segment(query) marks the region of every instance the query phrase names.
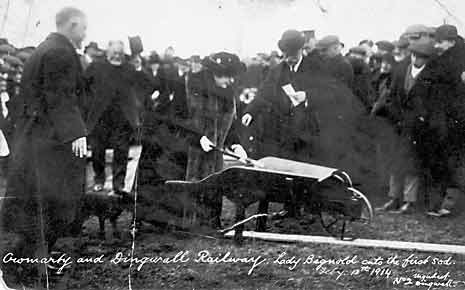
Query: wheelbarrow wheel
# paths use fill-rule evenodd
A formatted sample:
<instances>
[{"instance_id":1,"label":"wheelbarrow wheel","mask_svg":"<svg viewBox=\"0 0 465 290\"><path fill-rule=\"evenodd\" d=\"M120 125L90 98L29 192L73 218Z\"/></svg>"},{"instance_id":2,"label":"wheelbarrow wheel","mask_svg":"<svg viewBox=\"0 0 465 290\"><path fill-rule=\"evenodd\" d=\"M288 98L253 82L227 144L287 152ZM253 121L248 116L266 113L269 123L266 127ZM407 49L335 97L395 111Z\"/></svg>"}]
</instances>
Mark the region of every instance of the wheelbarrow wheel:
<instances>
[{"instance_id":1,"label":"wheelbarrow wheel","mask_svg":"<svg viewBox=\"0 0 465 290\"><path fill-rule=\"evenodd\" d=\"M330 211L324 209L319 212L320 222L324 230L332 236L345 241L351 241L358 238L364 227L372 221L373 217L373 209L370 202L363 193L349 186L348 190L352 194L351 199L357 206L350 209L350 212L347 212L347 208L345 208L343 202L338 203L338 206L333 206Z\"/></svg>"},{"instance_id":2,"label":"wheelbarrow wheel","mask_svg":"<svg viewBox=\"0 0 465 290\"><path fill-rule=\"evenodd\" d=\"M363 193L352 187L347 188L352 192L354 196L360 200L361 204L361 208L360 215L357 219L357 222L364 224L370 224L373 219L374 215L373 207L368 199Z\"/></svg>"}]
</instances>

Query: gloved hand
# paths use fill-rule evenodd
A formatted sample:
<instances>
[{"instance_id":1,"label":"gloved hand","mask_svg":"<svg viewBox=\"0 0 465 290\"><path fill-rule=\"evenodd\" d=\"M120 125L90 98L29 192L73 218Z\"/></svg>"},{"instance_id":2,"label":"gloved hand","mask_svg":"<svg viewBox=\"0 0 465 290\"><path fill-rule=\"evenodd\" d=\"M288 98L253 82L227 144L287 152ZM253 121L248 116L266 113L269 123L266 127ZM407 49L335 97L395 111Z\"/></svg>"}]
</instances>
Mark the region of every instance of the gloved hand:
<instances>
[{"instance_id":1,"label":"gloved hand","mask_svg":"<svg viewBox=\"0 0 465 290\"><path fill-rule=\"evenodd\" d=\"M156 100L160 95L160 93L157 89L156 92L155 90L151 97L152 100Z\"/></svg>"},{"instance_id":2,"label":"gloved hand","mask_svg":"<svg viewBox=\"0 0 465 290\"><path fill-rule=\"evenodd\" d=\"M231 150L232 149L234 154L240 157L240 160L245 161L248 157L247 153L244 149L240 144L235 144L231 146Z\"/></svg>"},{"instance_id":3,"label":"gloved hand","mask_svg":"<svg viewBox=\"0 0 465 290\"><path fill-rule=\"evenodd\" d=\"M249 126L252 121L253 117L252 118L251 114L247 113L244 115L243 116L241 120L243 125L245 126Z\"/></svg>"},{"instance_id":4,"label":"gloved hand","mask_svg":"<svg viewBox=\"0 0 465 290\"><path fill-rule=\"evenodd\" d=\"M200 144L203 151L206 152L210 152L215 146L215 144L209 139L205 136L202 136L200 140Z\"/></svg>"},{"instance_id":5,"label":"gloved hand","mask_svg":"<svg viewBox=\"0 0 465 290\"><path fill-rule=\"evenodd\" d=\"M72 142L72 150L75 155L76 156L80 158L85 158L87 155L87 138L85 137L80 137Z\"/></svg>"}]
</instances>

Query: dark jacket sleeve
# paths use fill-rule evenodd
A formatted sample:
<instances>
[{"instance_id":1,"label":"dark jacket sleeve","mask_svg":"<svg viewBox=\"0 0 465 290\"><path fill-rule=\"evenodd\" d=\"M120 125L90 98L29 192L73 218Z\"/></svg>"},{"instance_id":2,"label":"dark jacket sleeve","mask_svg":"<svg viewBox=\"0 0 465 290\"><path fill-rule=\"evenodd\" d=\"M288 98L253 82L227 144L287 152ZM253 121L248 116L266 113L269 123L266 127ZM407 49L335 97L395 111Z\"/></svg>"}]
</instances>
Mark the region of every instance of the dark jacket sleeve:
<instances>
[{"instance_id":1,"label":"dark jacket sleeve","mask_svg":"<svg viewBox=\"0 0 465 290\"><path fill-rule=\"evenodd\" d=\"M402 63L395 67L393 72L392 81L389 90L389 92L386 97L386 105L388 113L388 117L393 123L397 123L401 121L402 117L401 102L401 97L403 89L405 78L407 64Z\"/></svg>"},{"instance_id":2,"label":"dark jacket sleeve","mask_svg":"<svg viewBox=\"0 0 465 290\"><path fill-rule=\"evenodd\" d=\"M148 112L146 117L149 121L144 124L144 128L145 134L156 134L157 128L153 128L156 126L164 126L174 128L178 135L174 138L180 138L184 140L188 144L193 146L200 147L200 140L203 135L189 121L184 119L161 114L154 111ZM164 140L160 140L161 143Z\"/></svg>"},{"instance_id":3,"label":"dark jacket sleeve","mask_svg":"<svg viewBox=\"0 0 465 290\"><path fill-rule=\"evenodd\" d=\"M248 113L254 117L258 114L263 110L272 106L272 99L274 98L275 92L276 84L278 80L278 75L276 72L276 68L274 68L269 71L267 76L258 91L257 95L253 101L244 109L244 114Z\"/></svg>"},{"instance_id":4,"label":"dark jacket sleeve","mask_svg":"<svg viewBox=\"0 0 465 290\"><path fill-rule=\"evenodd\" d=\"M70 142L87 135L87 131L77 103L76 89L77 85L77 68L74 60L74 56L64 49L55 49L44 55L42 68L43 76L43 97L46 103L47 114L51 123L54 128L59 140L64 143Z\"/></svg>"},{"instance_id":5,"label":"dark jacket sleeve","mask_svg":"<svg viewBox=\"0 0 465 290\"><path fill-rule=\"evenodd\" d=\"M151 99L151 95L153 94L156 89L153 82L149 72L143 70L139 71L134 71L134 77L133 82L135 87L137 91L138 102L139 110L141 111L146 108L147 104L149 104Z\"/></svg>"},{"instance_id":6,"label":"dark jacket sleeve","mask_svg":"<svg viewBox=\"0 0 465 290\"><path fill-rule=\"evenodd\" d=\"M348 87L352 89L353 85L354 74L352 66L350 62L344 59L344 80Z\"/></svg>"}]
</instances>

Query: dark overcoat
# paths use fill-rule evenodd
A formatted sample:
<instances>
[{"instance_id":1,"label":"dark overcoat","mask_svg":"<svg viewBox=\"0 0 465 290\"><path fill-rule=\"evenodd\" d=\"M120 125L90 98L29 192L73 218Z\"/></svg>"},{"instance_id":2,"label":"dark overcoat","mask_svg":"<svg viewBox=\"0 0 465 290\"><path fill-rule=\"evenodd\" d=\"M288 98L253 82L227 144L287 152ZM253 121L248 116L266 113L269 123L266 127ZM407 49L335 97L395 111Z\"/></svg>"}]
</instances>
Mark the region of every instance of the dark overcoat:
<instances>
[{"instance_id":1,"label":"dark overcoat","mask_svg":"<svg viewBox=\"0 0 465 290\"><path fill-rule=\"evenodd\" d=\"M423 122L418 118L426 119L426 115L427 113L424 104L424 100L428 95L431 89L431 84L429 80L429 71L426 67L417 77L414 84L410 90L406 92L405 85L406 76L409 72L410 62L405 62L396 67L393 73L393 77L391 89L391 100L390 109L391 113L399 123L402 134L410 136L414 139L413 135L415 126L418 126L418 122Z\"/></svg>"},{"instance_id":2,"label":"dark overcoat","mask_svg":"<svg viewBox=\"0 0 465 290\"><path fill-rule=\"evenodd\" d=\"M448 142L451 146L451 150L455 151L463 148L463 141L465 137L465 84L461 79L461 75L465 70L465 44L460 36L455 45L436 58L431 64L432 75L431 80L433 87L431 94L427 102L427 108L431 113L431 121L433 126L438 127L443 127L444 133L447 134Z\"/></svg>"},{"instance_id":3,"label":"dark overcoat","mask_svg":"<svg viewBox=\"0 0 465 290\"><path fill-rule=\"evenodd\" d=\"M426 140L427 132L427 112L425 108L424 101L431 91L430 70L425 67L419 74L410 90L407 91L405 87L406 77L410 72L411 61L404 61L394 68L389 99L389 114L396 125L400 136L397 140L397 150L395 151L394 162L392 170L396 172L416 174L422 165L420 162L421 153L427 144Z\"/></svg>"},{"instance_id":4,"label":"dark overcoat","mask_svg":"<svg viewBox=\"0 0 465 290\"><path fill-rule=\"evenodd\" d=\"M354 72L353 77L352 90L354 95L357 96L367 109L368 111L373 104L372 95L372 89L370 81L370 70L367 64L363 60L352 58L348 58L351 64Z\"/></svg>"},{"instance_id":5,"label":"dark overcoat","mask_svg":"<svg viewBox=\"0 0 465 290\"><path fill-rule=\"evenodd\" d=\"M128 64L124 63L120 66L115 66L111 64L106 60L101 61L92 62L85 72L86 87L89 91L85 104L85 117L88 129L91 132L107 108L113 106L121 111L121 117L129 122L133 129L137 128L140 124L140 110L141 106L137 95L138 91L138 85L141 79L133 68Z\"/></svg>"},{"instance_id":6,"label":"dark overcoat","mask_svg":"<svg viewBox=\"0 0 465 290\"><path fill-rule=\"evenodd\" d=\"M354 75L353 69L351 64L346 58L341 55L338 55L334 57L329 57L323 58L326 67L330 74L338 80L339 80L350 88L351 88L353 83Z\"/></svg>"},{"instance_id":7,"label":"dark overcoat","mask_svg":"<svg viewBox=\"0 0 465 290\"><path fill-rule=\"evenodd\" d=\"M234 91L232 87L222 88L215 85L212 72L204 70L199 73L191 75L188 82L187 97L187 104L189 112L188 119L197 132L207 137L220 149L237 142L237 138L229 137L229 133L236 114L236 101L234 97ZM186 180L199 180L223 168L223 154L214 150L206 153L197 146L190 146L188 154L188 160L186 176Z\"/></svg>"},{"instance_id":8,"label":"dark overcoat","mask_svg":"<svg viewBox=\"0 0 465 290\"><path fill-rule=\"evenodd\" d=\"M318 123L312 108L312 99L309 84L309 76L310 65L308 57L304 57L296 72L291 72L289 66L286 62L282 62L275 67L271 68L269 73L258 93L254 101L246 108L245 113L250 113L253 117L255 122L262 122L262 131L259 137L262 148L257 149L261 152L256 157L271 156L276 156L295 160L308 161L312 154L312 148L315 138L319 132ZM281 86L292 84L296 91L305 91L307 95L308 101L293 107L291 102Z\"/></svg>"},{"instance_id":9,"label":"dark overcoat","mask_svg":"<svg viewBox=\"0 0 465 290\"><path fill-rule=\"evenodd\" d=\"M430 170L433 182L441 184L443 192L446 186L458 186L465 191L465 183L461 177L457 177L457 172L462 171L465 158L464 139L465 141L465 85L461 79L461 75L465 70L465 44L460 36L455 45L433 60L429 63L431 90L428 95L424 100L426 109L428 113L428 124L427 145L423 154L425 166Z\"/></svg>"},{"instance_id":10,"label":"dark overcoat","mask_svg":"<svg viewBox=\"0 0 465 290\"><path fill-rule=\"evenodd\" d=\"M80 201L85 189L85 159L77 157L72 152L72 141L88 134L78 104L82 91L82 70L79 58L71 42L63 35L53 32L38 47L26 63L21 83L21 93L14 101L13 121L15 126L13 141L11 147L11 161L9 171L6 199L1 210L1 221L5 231L18 233L26 237L30 244L25 249L35 252L42 228L50 247L57 237L66 234L69 224L76 219Z\"/></svg>"},{"instance_id":11,"label":"dark overcoat","mask_svg":"<svg viewBox=\"0 0 465 290\"><path fill-rule=\"evenodd\" d=\"M198 144L200 137L192 137L193 130L185 129L189 127L186 123L187 113L186 90L185 83L187 76L179 77L173 87L175 91L166 91L167 84L163 82L161 76L151 76L151 86L153 91L158 90L160 94L157 99L153 100L149 97L146 102L143 123L143 136L142 140L143 148L141 157L139 163L139 174L140 172L139 184L158 184L170 179L184 179L186 175L187 157L188 145L191 141L191 136ZM168 97L173 92L173 98Z\"/></svg>"}]
</instances>

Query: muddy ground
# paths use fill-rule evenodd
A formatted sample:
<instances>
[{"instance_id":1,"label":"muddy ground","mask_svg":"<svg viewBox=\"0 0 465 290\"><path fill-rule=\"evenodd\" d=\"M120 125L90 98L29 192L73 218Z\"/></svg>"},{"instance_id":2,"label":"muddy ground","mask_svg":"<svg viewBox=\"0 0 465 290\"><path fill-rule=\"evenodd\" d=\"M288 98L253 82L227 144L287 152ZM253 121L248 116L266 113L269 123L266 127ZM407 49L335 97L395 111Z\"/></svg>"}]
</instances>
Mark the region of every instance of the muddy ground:
<instances>
[{"instance_id":1,"label":"muddy ground","mask_svg":"<svg viewBox=\"0 0 465 290\"><path fill-rule=\"evenodd\" d=\"M465 255L427 253L316 244L296 244L276 243L248 239L242 246L238 246L228 239L222 239L190 233L167 231L145 223L136 235L134 256L140 259L161 257L164 261L152 261L142 264L142 260L134 261L130 270L130 264L115 258L129 256L132 243L128 229L132 216L126 212L119 220L118 228L123 229L122 240L113 239L111 231L107 232L106 241L99 240L97 236L97 221L94 217L86 223L84 240L86 245L81 255L87 257L102 257L103 263L84 263L77 266L72 276L62 278L66 289L129 289L129 273L131 272L131 289L264 289L430 289L465 289ZM366 226L362 238L455 244L465 244L464 214L455 217L439 219L428 219L421 213L409 216L385 213L376 215L372 225ZM295 220L279 220L270 223L270 231L286 233L325 234L318 221L312 224L306 219ZM232 222L233 205L225 200L223 222L227 224ZM217 261L228 253L230 258L241 258L233 262L227 259ZM66 243L62 243L62 250L66 253ZM272 208L280 208L276 203ZM208 261L208 257L218 259Z\"/></svg>"},{"instance_id":2,"label":"muddy ground","mask_svg":"<svg viewBox=\"0 0 465 290\"><path fill-rule=\"evenodd\" d=\"M106 236L104 240L98 238L98 219L92 216L84 225L82 251L75 255L72 249L76 239L61 239L57 249L71 257L72 266L64 271L64 276L50 277L50 289L89 289L107 290L131 289L135 290L164 289L221 289L236 290L320 289L324 290L341 289L465 289L465 255L442 254L329 245L324 244L278 243L247 239L240 247L229 239L219 237L210 232L180 232L144 223L136 234L132 264L122 259L130 257L133 244L130 229L132 221L130 212L125 211L118 220L118 228L121 233L121 238L114 238L109 222L106 223ZM361 238L465 245L465 213L446 218L427 218L423 212L410 215L377 212L372 223L361 228L360 233ZM308 215L295 219L276 220L268 222L270 232L315 235L327 235L316 218L313 222ZM234 217L234 205L225 198L222 221L224 226L232 225ZM369 197L375 207L386 201L382 193L386 188L380 188ZM281 204L271 204L271 211L281 210ZM255 213L256 205L248 209L248 214ZM253 231L255 225L251 223L246 228ZM78 258L88 258L79 262Z\"/></svg>"}]
</instances>

